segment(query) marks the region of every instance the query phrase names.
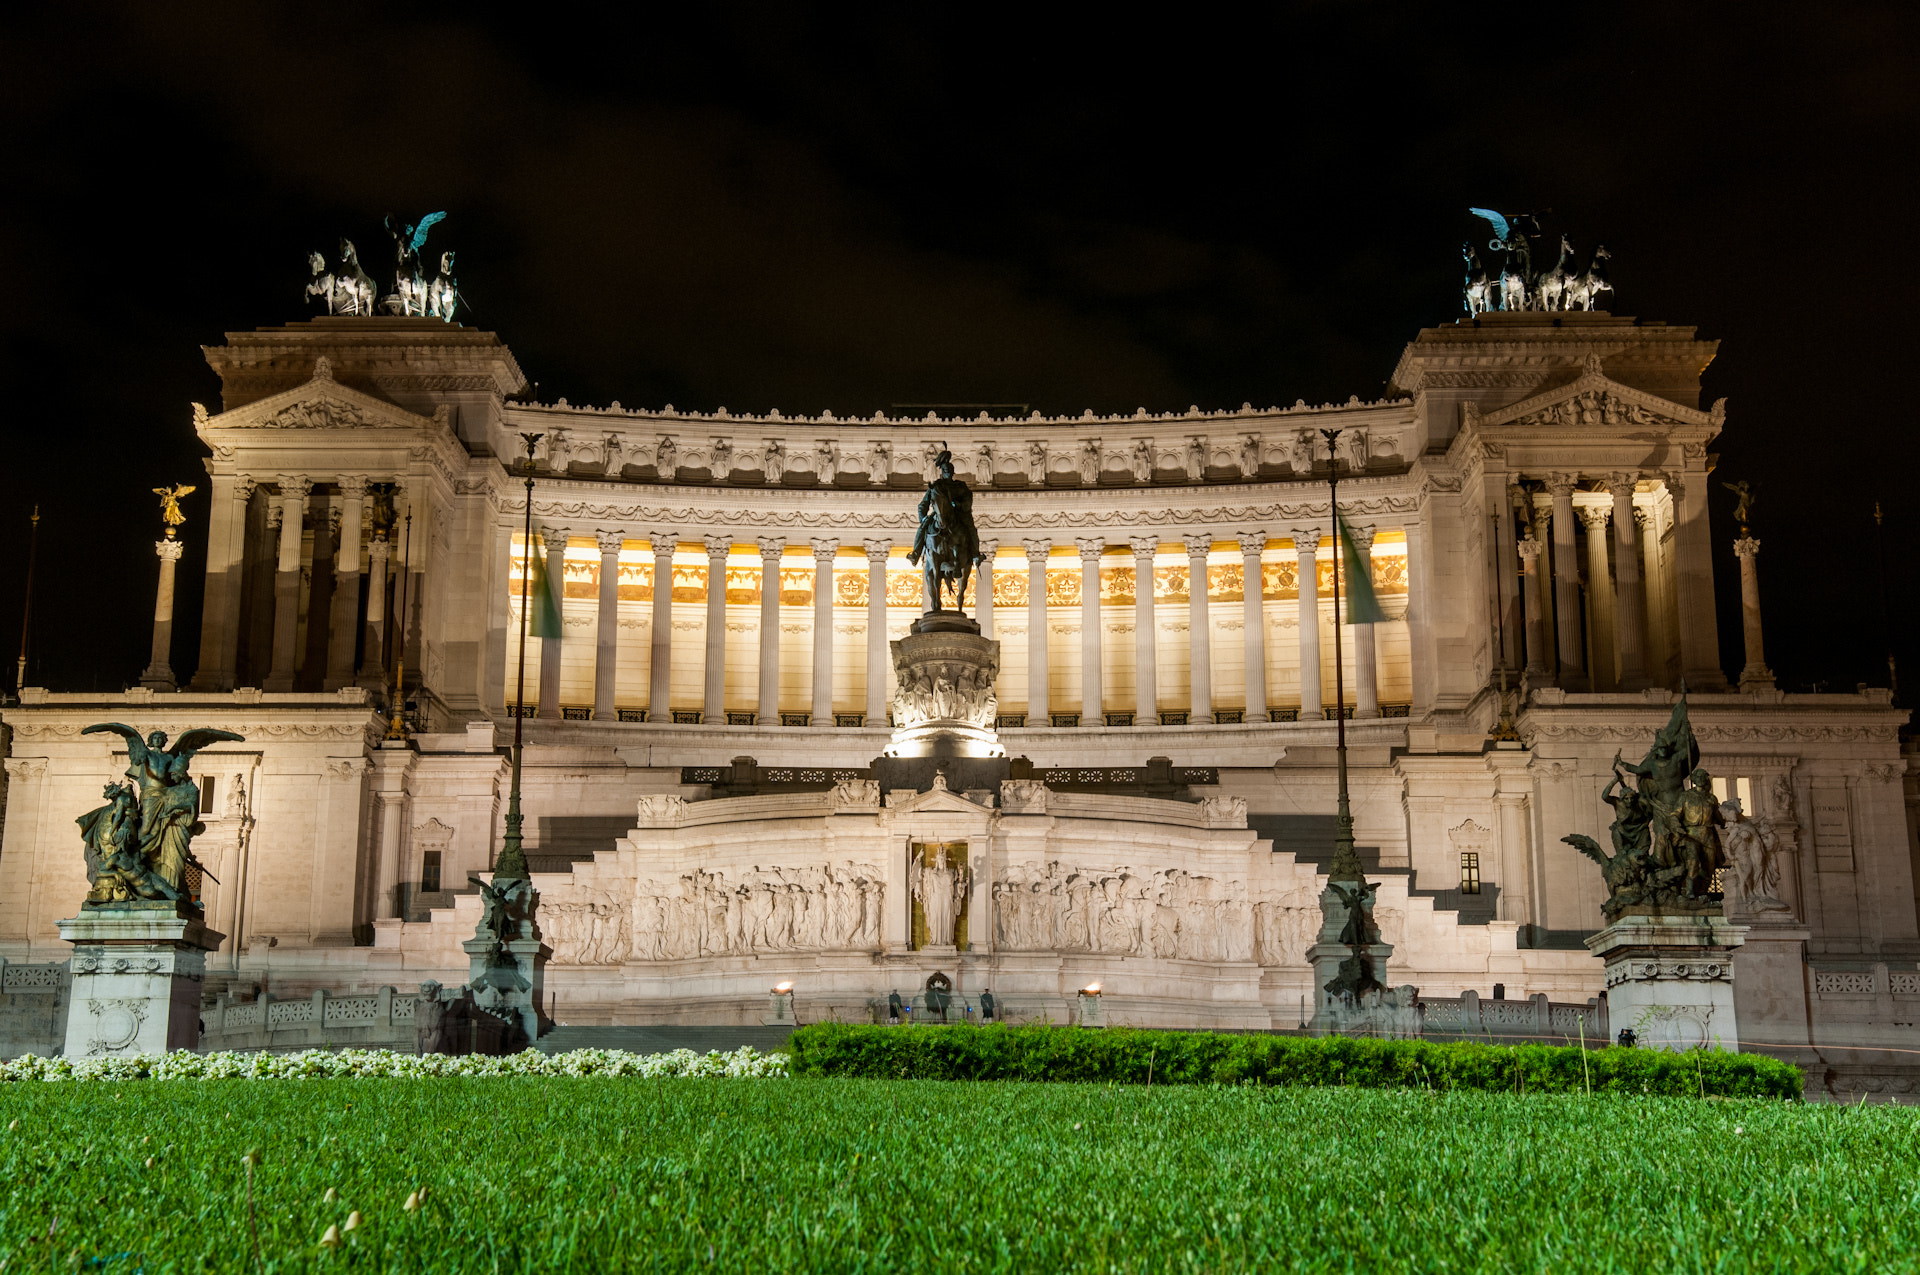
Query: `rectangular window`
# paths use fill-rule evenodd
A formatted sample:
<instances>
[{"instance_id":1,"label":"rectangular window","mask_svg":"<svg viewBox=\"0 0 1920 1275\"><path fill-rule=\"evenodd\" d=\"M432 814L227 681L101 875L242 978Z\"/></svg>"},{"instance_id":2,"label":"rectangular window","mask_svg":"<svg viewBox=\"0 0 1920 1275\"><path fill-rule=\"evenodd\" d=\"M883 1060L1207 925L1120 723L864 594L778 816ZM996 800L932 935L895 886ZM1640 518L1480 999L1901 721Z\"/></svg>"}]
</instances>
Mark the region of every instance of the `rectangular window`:
<instances>
[{"instance_id":1,"label":"rectangular window","mask_svg":"<svg viewBox=\"0 0 1920 1275\"><path fill-rule=\"evenodd\" d=\"M442 851L423 851L421 890L424 893L441 891Z\"/></svg>"},{"instance_id":2,"label":"rectangular window","mask_svg":"<svg viewBox=\"0 0 1920 1275\"><path fill-rule=\"evenodd\" d=\"M1461 876L1460 893L1468 895L1477 895L1481 893L1480 867L1478 852L1461 852Z\"/></svg>"},{"instance_id":3,"label":"rectangular window","mask_svg":"<svg viewBox=\"0 0 1920 1275\"><path fill-rule=\"evenodd\" d=\"M201 801L200 806L200 813L205 814L211 813L214 808L215 777L209 776L200 780Z\"/></svg>"}]
</instances>

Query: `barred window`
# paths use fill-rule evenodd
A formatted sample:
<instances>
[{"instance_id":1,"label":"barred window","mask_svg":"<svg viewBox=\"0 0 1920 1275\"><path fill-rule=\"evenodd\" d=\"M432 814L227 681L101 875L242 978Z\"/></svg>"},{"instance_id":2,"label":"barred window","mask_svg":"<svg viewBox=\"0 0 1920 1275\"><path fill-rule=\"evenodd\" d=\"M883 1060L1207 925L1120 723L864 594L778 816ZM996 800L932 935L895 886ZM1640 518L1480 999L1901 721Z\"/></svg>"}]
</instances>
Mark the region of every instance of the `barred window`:
<instances>
[{"instance_id":1,"label":"barred window","mask_svg":"<svg viewBox=\"0 0 1920 1275\"><path fill-rule=\"evenodd\" d=\"M442 851L423 851L422 860L422 876L420 888L422 892L438 892L441 888L442 864Z\"/></svg>"},{"instance_id":2,"label":"barred window","mask_svg":"<svg viewBox=\"0 0 1920 1275\"><path fill-rule=\"evenodd\" d=\"M1460 893L1470 895L1478 895L1481 891L1480 865L1478 852L1461 852L1461 874Z\"/></svg>"}]
</instances>

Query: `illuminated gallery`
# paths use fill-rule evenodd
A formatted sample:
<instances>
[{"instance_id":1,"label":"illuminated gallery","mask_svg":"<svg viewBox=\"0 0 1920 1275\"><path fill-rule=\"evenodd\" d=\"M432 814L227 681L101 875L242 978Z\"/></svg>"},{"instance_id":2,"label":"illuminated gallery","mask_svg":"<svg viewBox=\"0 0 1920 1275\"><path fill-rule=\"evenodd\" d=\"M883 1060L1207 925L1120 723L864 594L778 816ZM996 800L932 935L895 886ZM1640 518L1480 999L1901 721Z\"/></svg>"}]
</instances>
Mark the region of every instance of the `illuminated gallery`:
<instances>
[{"instance_id":1,"label":"illuminated gallery","mask_svg":"<svg viewBox=\"0 0 1920 1275\"><path fill-rule=\"evenodd\" d=\"M793 984L784 1013L870 1021L938 976L969 1002L989 987L1004 1017L1288 1029L1318 1014L1337 823L1336 737L1343 713L1355 843L1374 895L1376 982L1478 1006L1523 1016L1597 999L1613 969L1583 941L1605 926L1609 880L1563 836L1609 841L1616 753L1635 763L1684 699L1700 762L1766 862L1751 916L1729 903L1731 974L1676 973L1729 984L1745 1031L1890 1044L1920 1011L1912 797L1888 693L1783 694L1760 652L1758 527L1712 525L1707 498L1725 406L1698 401L1716 345L1687 328L1582 309L1489 309L1414 334L1376 401L1052 417L1002 406L816 415L538 402L501 338L442 320L431 296L379 317L329 295L326 317L237 333L207 351L223 400L179 415L207 447L212 518L178 532L209 547L197 667L169 669L164 640L142 686L115 695L25 691L9 725L0 951L12 963L67 960L59 928L90 889L75 822L127 766L126 741L91 724L235 732L192 755L206 829L194 842L206 925L226 938L207 958L208 999L265 985L279 998L466 982L485 878L504 845L524 584L557 601L557 626L526 646L522 809L543 954L537 1011L572 1024L761 1023L775 984ZM911 552L943 451L976 528L964 613L935 607ZM1715 538L1737 542L1747 605L1746 651L1722 651L1715 628ZM1371 583L1373 622L1336 627L1333 592ZM1328 499L1331 475L1353 549L1342 555ZM385 712L396 671L405 688L397 730ZM534 435L529 544L524 435Z\"/></svg>"}]
</instances>

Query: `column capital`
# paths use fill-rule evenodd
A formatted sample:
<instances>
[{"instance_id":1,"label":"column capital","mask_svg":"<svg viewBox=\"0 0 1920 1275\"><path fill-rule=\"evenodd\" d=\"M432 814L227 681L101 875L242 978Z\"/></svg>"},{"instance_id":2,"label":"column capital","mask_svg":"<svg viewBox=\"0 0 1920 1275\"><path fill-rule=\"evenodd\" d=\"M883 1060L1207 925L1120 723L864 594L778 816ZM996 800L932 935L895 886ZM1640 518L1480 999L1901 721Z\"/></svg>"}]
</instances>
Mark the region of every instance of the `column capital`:
<instances>
[{"instance_id":1,"label":"column capital","mask_svg":"<svg viewBox=\"0 0 1920 1275\"><path fill-rule=\"evenodd\" d=\"M783 555L786 545L785 537L759 537L756 543L763 561L780 559Z\"/></svg>"},{"instance_id":2,"label":"column capital","mask_svg":"<svg viewBox=\"0 0 1920 1275\"><path fill-rule=\"evenodd\" d=\"M279 528L283 522L284 504L278 500L269 500L267 505L266 518L267 527L271 530Z\"/></svg>"},{"instance_id":3,"label":"column capital","mask_svg":"<svg viewBox=\"0 0 1920 1275\"><path fill-rule=\"evenodd\" d=\"M1519 555L1524 562L1530 565L1538 558L1543 548L1543 543L1529 535L1517 540L1516 547Z\"/></svg>"},{"instance_id":4,"label":"column capital","mask_svg":"<svg viewBox=\"0 0 1920 1275\"><path fill-rule=\"evenodd\" d=\"M236 503L245 504L250 500L258 485L256 480L253 476L245 474L235 474L230 496Z\"/></svg>"},{"instance_id":5,"label":"column capital","mask_svg":"<svg viewBox=\"0 0 1920 1275\"><path fill-rule=\"evenodd\" d=\"M383 564L389 560L392 548L391 543L387 540L384 531L376 534L367 547L368 556L374 563Z\"/></svg>"},{"instance_id":6,"label":"column capital","mask_svg":"<svg viewBox=\"0 0 1920 1275\"><path fill-rule=\"evenodd\" d=\"M598 548L601 554L619 554L624 544L625 537L623 531L600 529L594 533Z\"/></svg>"},{"instance_id":7,"label":"column capital","mask_svg":"<svg viewBox=\"0 0 1920 1275\"><path fill-rule=\"evenodd\" d=\"M342 497L356 499L364 497L368 481L366 475L343 475L336 478L335 484Z\"/></svg>"},{"instance_id":8,"label":"column capital","mask_svg":"<svg viewBox=\"0 0 1920 1275\"><path fill-rule=\"evenodd\" d=\"M1129 542L1131 548L1136 557L1146 557L1150 558L1157 552L1159 545L1158 537L1146 536L1132 537Z\"/></svg>"},{"instance_id":9,"label":"column capital","mask_svg":"<svg viewBox=\"0 0 1920 1275\"><path fill-rule=\"evenodd\" d=\"M1670 495L1671 499L1677 502L1684 500L1687 489L1686 483L1683 475L1677 471L1661 475L1661 482Z\"/></svg>"},{"instance_id":10,"label":"column capital","mask_svg":"<svg viewBox=\"0 0 1920 1275\"><path fill-rule=\"evenodd\" d=\"M1559 472L1549 474L1545 483L1548 492L1555 501L1570 499L1579 477L1577 473Z\"/></svg>"},{"instance_id":11,"label":"column capital","mask_svg":"<svg viewBox=\"0 0 1920 1275\"><path fill-rule=\"evenodd\" d=\"M1052 541L1047 538L1032 538L1023 540L1023 544L1030 564L1040 564L1045 562L1050 555L1052 547Z\"/></svg>"},{"instance_id":12,"label":"column capital","mask_svg":"<svg viewBox=\"0 0 1920 1275\"><path fill-rule=\"evenodd\" d=\"M678 548L678 532L666 530L655 530L648 533L647 539L656 558L671 558Z\"/></svg>"},{"instance_id":13,"label":"column capital","mask_svg":"<svg viewBox=\"0 0 1920 1275\"><path fill-rule=\"evenodd\" d=\"M1643 530L1651 530L1653 523L1653 511L1649 506L1637 504L1633 507L1633 516L1637 527Z\"/></svg>"},{"instance_id":14,"label":"column capital","mask_svg":"<svg viewBox=\"0 0 1920 1275\"><path fill-rule=\"evenodd\" d=\"M1377 527L1371 524L1363 526L1348 524L1348 532L1358 552L1363 553L1370 553L1377 535Z\"/></svg>"},{"instance_id":15,"label":"column capital","mask_svg":"<svg viewBox=\"0 0 1920 1275\"><path fill-rule=\"evenodd\" d=\"M156 553L159 559L165 562L176 562L181 559L184 549L184 542L176 539L164 539L156 542Z\"/></svg>"},{"instance_id":16,"label":"column capital","mask_svg":"<svg viewBox=\"0 0 1920 1275\"><path fill-rule=\"evenodd\" d=\"M984 561L990 564L997 552L999 546L997 539L985 538L980 538L977 543L979 553Z\"/></svg>"},{"instance_id":17,"label":"column capital","mask_svg":"<svg viewBox=\"0 0 1920 1275\"><path fill-rule=\"evenodd\" d=\"M704 536L703 541L708 557L712 560L722 560L726 558L732 547L732 536Z\"/></svg>"},{"instance_id":18,"label":"column capital","mask_svg":"<svg viewBox=\"0 0 1920 1275\"><path fill-rule=\"evenodd\" d=\"M1264 530L1243 530L1236 536L1243 556L1255 557L1264 553L1268 537Z\"/></svg>"},{"instance_id":19,"label":"column capital","mask_svg":"<svg viewBox=\"0 0 1920 1275\"><path fill-rule=\"evenodd\" d=\"M1612 515L1612 508L1607 505L1582 505L1576 511L1581 521L1591 533L1601 531L1607 527Z\"/></svg>"},{"instance_id":20,"label":"column capital","mask_svg":"<svg viewBox=\"0 0 1920 1275\"><path fill-rule=\"evenodd\" d=\"M1614 472L1606 475L1603 484L1606 490L1617 497L1624 494L1630 499L1637 489L1640 477L1637 473L1627 472Z\"/></svg>"},{"instance_id":21,"label":"column capital","mask_svg":"<svg viewBox=\"0 0 1920 1275\"><path fill-rule=\"evenodd\" d=\"M1756 557L1761 543L1758 539L1750 536L1743 536L1732 542L1735 555L1744 561L1750 561Z\"/></svg>"},{"instance_id":22,"label":"column capital","mask_svg":"<svg viewBox=\"0 0 1920 1275\"><path fill-rule=\"evenodd\" d=\"M289 475L283 474L276 478L282 498L305 499L310 493L313 485L311 479L304 475Z\"/></svg>"},{"instance_id":23,"label":"column capital","mask_svg":"<svg viewBox=\"0 0 1920 1275\"><path fill-rule=\"evenodd\" d=\"M1083 563L1096 564L1104 551L1106 541L1102 538L1090 537L1076 539L1076 546Z\"/></svg>"},{"instance_id":24,"label":"column capital","mask_svg":"<svg viewBox=\"0 0 1920 1275\"><path fill-rule=\"evenodd\" d=\"M831 563L837 554L840 542L837 538L812 539L811 547L816 563L822 564Z\"/></svg>"},{"instance_id":25,"label":"column capital","mask_svg":"<svg viewBox=\"0 0 1920 1275\"><path fill-rule=\"evenodd\" d=\"M1295 528L1291 534L1297 553L1302 561L1314 560L1318 554L1320 534L1318 528Z\"/></svg>"},{"instance_id":26,"label":"column capital","mask_svg":"<svg viewBox=\"0 0 1920 1275\"><path fill-rule=\"evenodd\" d=\"M550 550L556 541L564 549L565 542L572 536L571 527L541 523L536 525L538 533L548 541Z\"/></svg>"},{"instance_id":27,"label":"column capital","mask_svg":"<svg viewBox=\"0 0 1920 1275\"><path fill-rule=\"evenodd\" d=\"M872 564L884 563L889 557L893 546L891 540L877 539L865 539L863 545L868 561Z\"/></svg>"},{"instance_id":28,"label":"column capital","mask_svg":"<svg viewBox=\"0 0 1920 1275\"><path fill-rule=\"evenodd\" d=\"M1213 537L1211 533L1197 533L1183 537L1183 543L1189 556L1194 557L1204 556L1210 552L1213 544Z\"/></svg>"}]
</instances>

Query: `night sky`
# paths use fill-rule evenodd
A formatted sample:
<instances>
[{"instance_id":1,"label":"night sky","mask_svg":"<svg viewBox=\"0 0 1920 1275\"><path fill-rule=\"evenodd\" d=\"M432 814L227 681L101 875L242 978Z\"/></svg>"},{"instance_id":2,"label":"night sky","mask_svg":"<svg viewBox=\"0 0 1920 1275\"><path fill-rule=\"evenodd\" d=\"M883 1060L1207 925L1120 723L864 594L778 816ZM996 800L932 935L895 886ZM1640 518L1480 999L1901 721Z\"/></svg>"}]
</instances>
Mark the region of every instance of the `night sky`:
<instances>
[{"instance_id":1,"label":"night sky","mask_svg":"<svg viewBox=\"0 0 1920 1275\"><path fill-rule=\"evenodd\" d=\"M516 5L495 23L450 6L65 5L12 14L0 28L0 89L8 142L0 207L5 454L0 473L0 662L12 689L30 506L43 514L29 685L114 691L137 679L150 642L159 484L193 481L173 667L184 678L196 664L207 489L188 403L219 399L198 347L232 331L308 317L306 253L350 235L376 263L389 252L381 217L448 210L428 253L454 248L472 324L500 332L546 400L744 411L867 413L900 402L1022 402L1047 412L1177 410L1374 398L1416 329L1457 317L1461 241L1488 237L1465 208L1550 209L1584 252L1598 239L1613 251L1614 311L1689 325L1724 343L1704 397L1731 399L1716 479L1755 481L1769 660L1789 690L1886 682L1872 503L1882 501L1896 650L1916 687L1914 413L1917 20L1911 5L1627 6L1283 5L1185 25L1187 9L1078 9L1072 25L1035 26L1040 9L724 7L608 27L558 6ZM1715 481L1713 499L1724 664L1741 664L1731 500Z\"/></svg>"}]
</instances>

